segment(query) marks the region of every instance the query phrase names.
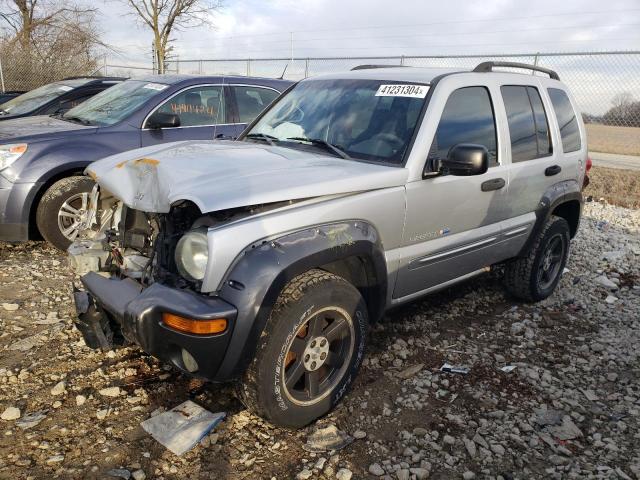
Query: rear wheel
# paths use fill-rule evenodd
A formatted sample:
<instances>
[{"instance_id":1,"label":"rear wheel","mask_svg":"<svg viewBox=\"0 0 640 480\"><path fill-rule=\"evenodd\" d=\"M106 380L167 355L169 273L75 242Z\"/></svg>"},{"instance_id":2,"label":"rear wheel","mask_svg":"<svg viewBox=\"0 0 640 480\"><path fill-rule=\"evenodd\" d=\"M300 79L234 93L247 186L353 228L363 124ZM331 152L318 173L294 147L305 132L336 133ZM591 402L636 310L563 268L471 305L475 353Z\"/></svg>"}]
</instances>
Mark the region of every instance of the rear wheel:
<instances>
[{"instance_id":1,"label":"rear wheel","mask_svg":"<svg viewBox=\"0 0 640 480\"><path fill-rule=\"evenodd\" d=\"M564 218L552 216L537 236L527 256L514 260L506 265L505 272L505 285L508 292L517 298L527 301L539 301L551 296L559 281L568 258L570 242L570 231L568 223Z\"/></svg>"},{"instance_id":2,"label":"rear wheel","mask_svg":"<svg viewBox=\"0 0 640 480\"><path fill-rule=\"evenodd\" d=\"M44 239L60 250L66 250L73 240L78 236L81 226L86 219L89 197L94 185L93 181L86 177L77 176L62 179L56 182L45 192L38 205L36 213L36 223L40 233Z\"/></svg>"},{"instance_id":3,"label":"rear wheel","mask_svg":"<svg viewBox=\"0 0 640 480\"><path fill-rule=\"evenodd\" d=\"M242 378L238 388L241 401L251 410L275 424L290 427L301 427L330 411L342 398L354 379L363 358L368 322L366 306L358 290L342 278L321 270L312 270L293 279L282 291L270 316L257 348L256 356Z\"/></svg>"}]
</instances>

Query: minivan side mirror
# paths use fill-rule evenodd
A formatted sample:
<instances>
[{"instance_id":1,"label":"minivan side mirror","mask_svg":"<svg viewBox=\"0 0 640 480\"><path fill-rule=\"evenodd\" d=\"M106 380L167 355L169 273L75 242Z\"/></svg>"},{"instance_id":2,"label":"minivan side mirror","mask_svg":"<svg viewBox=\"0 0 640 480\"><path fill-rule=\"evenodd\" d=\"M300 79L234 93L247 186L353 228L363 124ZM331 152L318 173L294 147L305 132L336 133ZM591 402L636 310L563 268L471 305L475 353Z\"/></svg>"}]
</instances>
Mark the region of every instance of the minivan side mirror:
<instances>
[{"instance_id":1,"label":"minivan side mirror","mask_svg":"<svg viewBox=\"0 0 640 480\"><path fill-rule=\"evenodd\" d=\"M440 161L440 169L451 175L460 176L480 175L484 173L488 170L489 159L489 154L487 149L484 145L470 144L457 144L449 150L447 158Z\"/></svg>"},{"instance_id":2,"label":"minivan side mirror","mask_svg":"<svg viewBox=\"0 0 640 480\"><path fill-rule=\"evenodd\" d=\"M180 126L180 117L176 114L157 111L150 115L146 122L146 128L152 129L173 128Z\"/></svg>"}]
</instances>

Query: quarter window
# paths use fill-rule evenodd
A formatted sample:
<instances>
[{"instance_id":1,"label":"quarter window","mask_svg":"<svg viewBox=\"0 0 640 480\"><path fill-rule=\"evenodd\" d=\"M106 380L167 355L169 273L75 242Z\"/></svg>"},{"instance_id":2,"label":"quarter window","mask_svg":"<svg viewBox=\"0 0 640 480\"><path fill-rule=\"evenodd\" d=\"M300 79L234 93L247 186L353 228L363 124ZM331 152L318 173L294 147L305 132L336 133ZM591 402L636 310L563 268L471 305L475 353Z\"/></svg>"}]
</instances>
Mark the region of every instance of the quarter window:
<instances>
[{"instance_id":1,"label":"quarter window","mask_svg":"<svg viewBox=\"0 0 640 480\"><path fill-rule=\"evenodd\" d=\"M580 134L577 120L575 112L565 91L549 87L548 91L553 107L560 130L564 153L580 150L581 146Z\"/></svg>"},{"instance_id":2,"label":"quarter window","mask_svg":"<svg viewBox=\"0 0 640 480\"><path fill-rule=\"evenodd\" d=\"M497 165L497 143L494 113L489 92L485 87L464 87L455 91L449 96L442 114L429 154L429 159L445 159L451 148L459 144L476 144L485 146L489 153L489 163L491 167Z\"/></svg>"},{"instance_id":3,"label":"quarter window","mask_svg":"<svg viewBox=\"0 0 640 480\"><path fill-rule=\"evenodd\" d=\"M186 90L171 98L157 110L160 112L177 114L180 119L180 126L203 126L212 125L225 122L225 108L223 90L222 86L203 86Z\"/></svg>"},{"instance_id":4,"label":"quarter window","mask_svg":"<svg viewBox=\"0 0 640 480\"><path fill-rule=\"evenodd\" d=\"M538 90L534 87L526 86L502 86L501 91L506 110L511 142L511 155L513 163L530 160L551 155L552 149L549 134L548 122Z\"/></svg>"},{"instance_id":5,"label":"quarter window","mask_svg":"<svg viewBox=\"0 0 640 480\"><path fill-rule=\"evenodd\" d=\"M268 89L250 86L238 86L232 87L235 94L239 118L239 123L250 123L280 94L278 92Z\"/></svg>"}]
</instances>

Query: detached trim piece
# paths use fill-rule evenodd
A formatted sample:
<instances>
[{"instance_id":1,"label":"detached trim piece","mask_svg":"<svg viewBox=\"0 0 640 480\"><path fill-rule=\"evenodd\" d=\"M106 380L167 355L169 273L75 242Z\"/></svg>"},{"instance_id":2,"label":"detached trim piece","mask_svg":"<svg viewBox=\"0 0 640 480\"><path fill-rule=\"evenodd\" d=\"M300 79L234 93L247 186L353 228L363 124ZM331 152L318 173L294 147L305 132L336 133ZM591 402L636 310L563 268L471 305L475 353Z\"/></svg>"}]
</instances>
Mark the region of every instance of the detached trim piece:
<instances>
[{"instance_id":1,"label":"detached trim piece","mask_svg":"<svg viewBox=\"0 0 640 480\"><path fill-rule=\"evenodd\" d=\"M533 65L516 62L488 61L487 62L483 62L476 66L473 70L473 72L492 72L494 67L505 67L526 69L530 70L537 71L548 74L551 79L560 80L559 75L555 71L546 68Z\"/></svg>"}]
</instances>

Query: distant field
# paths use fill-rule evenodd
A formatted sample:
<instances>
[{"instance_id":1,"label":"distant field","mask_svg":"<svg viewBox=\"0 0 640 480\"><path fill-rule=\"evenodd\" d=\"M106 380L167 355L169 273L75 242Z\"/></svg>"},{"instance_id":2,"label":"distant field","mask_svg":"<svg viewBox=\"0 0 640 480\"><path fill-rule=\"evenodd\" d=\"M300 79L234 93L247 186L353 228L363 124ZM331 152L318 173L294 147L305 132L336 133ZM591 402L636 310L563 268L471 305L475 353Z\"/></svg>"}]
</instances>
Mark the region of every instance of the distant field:
<instances>
[{"instance_id":1,"label":"distant field","mask_svg":"<svg viewBox=\"0 0 640 480\"><path fill-rule=\"evenodd\" d=\"M594 166L589 173L590 183L584 193L585 197L590 195L596 200L605 199L608 203L630 208L640 208L640 171L606 168Z\"/></svg>"},{"instance_id":2,"label":"distant field","mask_svg":"<svg viewBox=\"0 0 640 480\"><path fill-rule=\"evenodd\" d=\"M586 126L588 141L588 146L590 151L631 155L640 155L640 128L634 127L619 127L594 124L587 124Z\"/></svg>"}]
</instances>

